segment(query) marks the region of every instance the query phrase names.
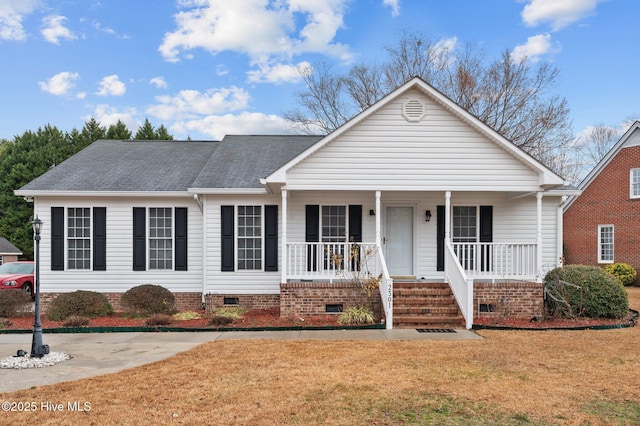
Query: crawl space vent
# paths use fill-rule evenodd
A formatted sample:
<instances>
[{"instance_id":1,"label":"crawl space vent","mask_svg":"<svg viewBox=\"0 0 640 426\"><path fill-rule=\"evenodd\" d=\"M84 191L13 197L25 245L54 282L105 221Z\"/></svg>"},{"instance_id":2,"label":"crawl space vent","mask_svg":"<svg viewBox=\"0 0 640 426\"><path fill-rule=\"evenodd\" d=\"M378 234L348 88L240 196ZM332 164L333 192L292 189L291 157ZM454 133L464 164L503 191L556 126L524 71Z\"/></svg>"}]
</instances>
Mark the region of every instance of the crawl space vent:
<instances>
[{"instance_id":1,"label":"crawl space vent","mask_svg":"<svg viewBox=\"0 0 640 426\"><path fill-rule=\"evenodd\" d=\"M402 109L402 114L408 122L417 122L421 121L425 114L425 110L424 106L421 101L415 99L407 101L403 106Z\"/></svg>"}]
</instances>

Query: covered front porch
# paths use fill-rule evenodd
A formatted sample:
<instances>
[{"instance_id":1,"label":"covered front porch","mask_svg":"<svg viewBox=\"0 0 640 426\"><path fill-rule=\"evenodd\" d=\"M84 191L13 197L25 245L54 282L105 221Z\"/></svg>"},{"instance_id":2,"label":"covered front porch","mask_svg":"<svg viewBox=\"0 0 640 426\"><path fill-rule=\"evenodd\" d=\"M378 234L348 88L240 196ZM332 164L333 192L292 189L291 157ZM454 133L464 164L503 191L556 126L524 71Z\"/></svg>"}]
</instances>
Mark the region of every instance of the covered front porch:
<instances>
[{"instance_id":1,"label":"covered front porch","mask_svg":"<svg viewBox=\"0 0 640 426\"><path fill-rule=\"evenodd\" d=\"M409 198L403 193L403 202L399 203L397 194L384 197L382 191L373 191L372 210L363 205L362 213L374 226L363 225L355 236L347 232L341 241L318 234L317 241L303 241L299 232L292 231L290 236L287 230L300 228L300 224L293 225L297 219L289 220L289 211L301 211L300 203L307 201L303 196L290 207L288 190L282 190L282 244L284 248L282 257L281 282L340 282L376 278L387 328L393 328L394 304L394 280L440 281L448 283L454 295L467 329L472 327L474 312L474 281L493 282L508 280L527 282L540 281L539 271L543 262L542 247L543 198L541 193L533 194L526 203L519 199L518 204L525 204L536 213L529 211L528 217L534 219L534 223L523 224L519 233L508 232L500 223L492 224L495 219L510 214L512 209L498 210L503 205L513 204L508 197L502 202L472 200L475 205L496 204L496 212L489 219L454 217L454 206L471 203L461 203L462 197L455 198L450 191L443 192L440 204L436 199L424 204L433 208L422 210L423 204L405 202ZM398 211L389 207L400 205L412 205L412 229L395 238L391 234L389 213ZM393 242L402 238L411 240L414 252L410 254L412 266L402 265L403 258L408 256ZM490 226L491 241L482 241L482 231L487 235L486 227ZM497 235L502 241L493 241L494 227ZM433 237L437 237L438 242L427 243ZM327 200L327 204L337 204L336 200ZM482 220L489 224L483 228ZM476 222L464 224L464 220ZM465 195L465 200L473 199ZM401 254L398 260L398 249Z\"/></svg>"}]
</instances>

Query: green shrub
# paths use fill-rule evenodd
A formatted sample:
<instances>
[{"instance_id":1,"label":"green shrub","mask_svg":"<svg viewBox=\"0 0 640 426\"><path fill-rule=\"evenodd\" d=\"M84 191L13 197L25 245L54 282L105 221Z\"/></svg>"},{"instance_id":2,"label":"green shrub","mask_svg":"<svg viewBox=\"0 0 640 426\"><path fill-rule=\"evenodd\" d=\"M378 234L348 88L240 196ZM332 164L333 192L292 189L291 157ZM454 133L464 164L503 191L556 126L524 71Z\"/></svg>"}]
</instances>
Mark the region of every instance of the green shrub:
<instances>
[{"instance_id":1,"label":"green shrub","mask_svg":"<svg viewBox=\"0 0 640 426\"><path fill-rule=\"evenodd\" d=\"M554 269L545 276L545 283L549 284L561 280L578 286L581 288L565 287L563 295L571 306L571 311L579 313L583 316L595 318L621 318L627 315L629 311L629 303L627 294L623 286L617 279L598 267L579 265L570 265ZM546 303L550 303L550 298L547 298Z\"/></svg>"},{"instance_id":2,"label":"green shrub","mask_svg":"<svg viewBox=\"0 0 640 426\"><path fill-rule=\"evenodd\" d=\"M167 289L158 285L146 284L134 287L125 292L122 296L121 301L123 307L130 312L148 315L157 314L173 315L176 311L175 296Z\"/></svg>"},{"instance_id":3,"label":"green shrub","mask_svg":"<svg viewBox=\"0 0 640 426\"><path fill-rule=\"evenodd\" d=\"M340 315L337 321L341 324L348 324L352 325L357 324L366 324L374 322L374 316L372 311L367 308L363 307L352 307L347 309L342 313Z\"/></svg>"},{"instance_id":4,"label":"green shrub","mask_svg":"<svg viewBox=\"0 0 640 426\"><path fill-rule=\"evenodd\" d=\"M0 291L0 317L12 317L32 315L31 311L25 309L25 306L32 301L31 295L20 289L5 289Z\"/></svg>"},{"instance_id":5,"label":"green shrub","mask_svg":"<svg viewBox=\"0 0 640 426\"><path fill-rule=\"evenodd\" d=\"M229 325L233 323L234 319L230 317L222 316L215 315L209 320L208 325L213 326L222 326Z\"/></svg>"},{"instance_id":6,"label":"green shrub","mask_svg":"<svg viewBox=\"0 0 640 426\"><path fill-rule=\"evenodd\" d=\"M88 318L80 316L73 315L68 317L67 317L63 323L64 328L65 327L84 327L89 326L90 322Z\"/></svg>"},{"instance_id":7,"label":"green shrub","mask_svg":"<svg viewBox=\"0 0 640 426\"><path fill-rule=\"evenodd\" d=\"M110 315L114 312L112 306L104 295L100 293L91 291L78 290L74 292L61 294L54 298L51 304L47 310L47 318L56 321L62 321L71 316L78 316L92 318Z\"/></svg>"},{"instance_id":8,"label":"green shrub","mask_svg":"<svg viewBox=\"0 0 640 426\"><path fill-rule=\"evenodd\" d=\"M145 321L145 325L148 326L163 326L170 325L172 322L172 317L168 315L164 314L153 314L153 315L146 319Z\"/></svg>"},{"instance_id":9,"label":"green shrub","mask_svg":"<svg viewBox=\"0 0 640 426\"><path fill-rule=\"evenodd\" d=\"M606 266L605 271L610 274L619 279L621 283L625 286L632 285L635 281L637 276L637 272L631 265L624 263L614 263Z\"/></svg>"},{"instance_id":10,"label":"green shrub","mask_svg":"<svg viewBox=\"0 0 640 426\"><path fill-rule=\"evenodd\" d=\"M235 306L233 307L223 307L215 309L213 313L215 316L231 318L233 320L240 319L247 311L246 309L239 307Z\"/></svg>"}]
</instances>

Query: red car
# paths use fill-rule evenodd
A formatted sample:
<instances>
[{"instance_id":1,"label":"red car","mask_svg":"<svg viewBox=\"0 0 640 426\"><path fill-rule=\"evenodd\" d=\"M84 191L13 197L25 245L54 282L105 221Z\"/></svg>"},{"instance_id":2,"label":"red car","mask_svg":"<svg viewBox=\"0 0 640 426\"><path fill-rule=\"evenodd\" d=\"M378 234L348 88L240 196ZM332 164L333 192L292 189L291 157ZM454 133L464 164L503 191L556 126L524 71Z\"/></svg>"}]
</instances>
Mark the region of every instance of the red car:
<instances>
[{"instance_id":1,"label":"red car","mask_svg":"<svg viewBox=\"0 0 640 426\"><path fill-rule=\"evenodd\" d=\"M21 261L17 262L11 262L0 265L0 289L14 289L16 288L25 290L33 297L35 296L34 289L34 263L31 261Z\"/></svg>"}]
</instances>

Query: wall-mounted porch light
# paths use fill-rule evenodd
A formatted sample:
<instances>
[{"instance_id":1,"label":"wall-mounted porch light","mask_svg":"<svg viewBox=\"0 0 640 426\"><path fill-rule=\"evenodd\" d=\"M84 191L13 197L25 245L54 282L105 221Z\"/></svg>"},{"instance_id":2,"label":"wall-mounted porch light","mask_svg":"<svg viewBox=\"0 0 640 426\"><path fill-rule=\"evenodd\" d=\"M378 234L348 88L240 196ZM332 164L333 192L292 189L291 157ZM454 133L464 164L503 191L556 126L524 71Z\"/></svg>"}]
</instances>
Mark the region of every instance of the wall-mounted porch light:
<instances>
[{"instance_id":1,"label":"wall-mounted porch light","mask_svg":"<svg viewBox=\"0 0 640 426\"><path fill-rule=\"evenodd\" d=\"M426 222L430 222L430 220L432 216L431 212L430 210L426 210L425 213Z\"/></svg>"}]
</instances>

